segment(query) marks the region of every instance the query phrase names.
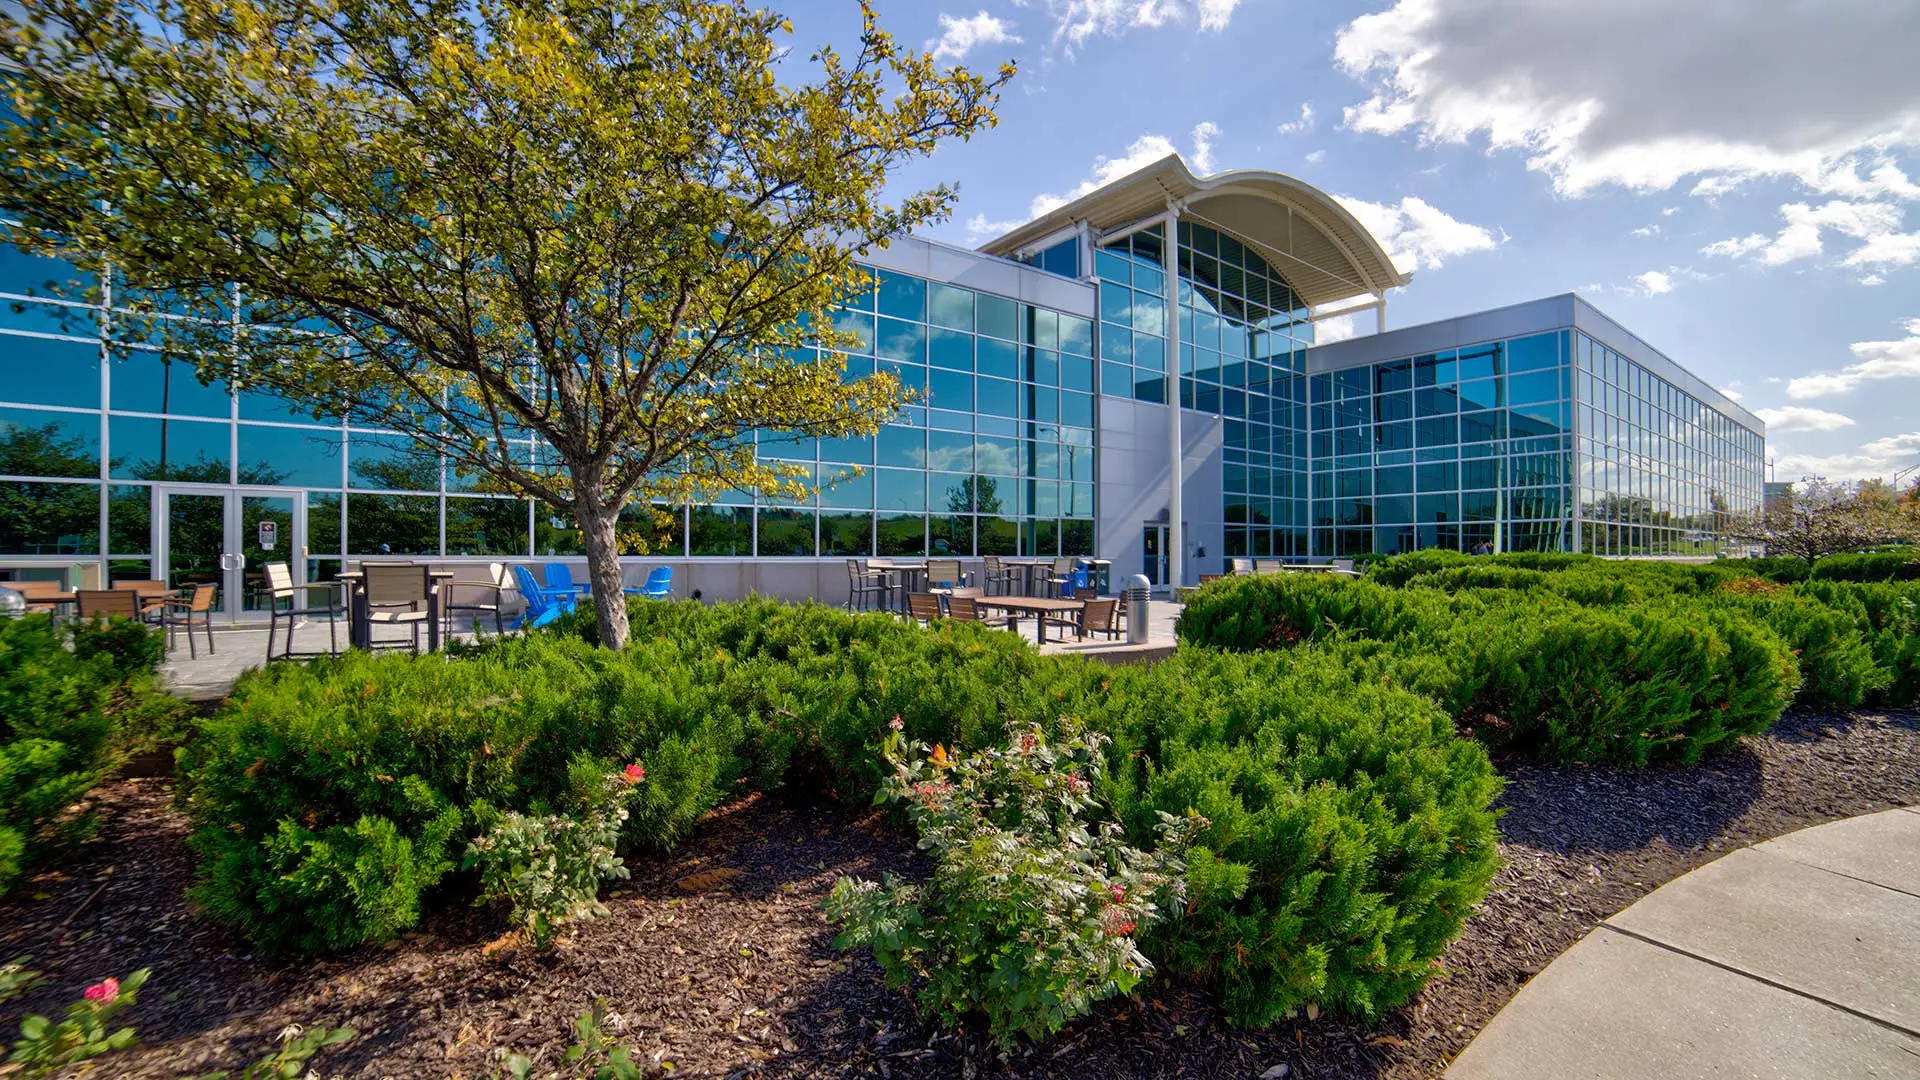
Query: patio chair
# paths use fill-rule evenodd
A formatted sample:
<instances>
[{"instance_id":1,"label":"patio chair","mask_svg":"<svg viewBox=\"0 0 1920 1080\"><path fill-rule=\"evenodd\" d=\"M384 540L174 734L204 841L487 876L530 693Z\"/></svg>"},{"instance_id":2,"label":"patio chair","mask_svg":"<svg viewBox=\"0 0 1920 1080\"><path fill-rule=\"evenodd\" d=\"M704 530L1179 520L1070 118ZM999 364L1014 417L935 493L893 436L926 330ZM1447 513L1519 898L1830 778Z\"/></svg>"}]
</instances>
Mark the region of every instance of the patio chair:
<instances>
[{"instance_id":1,"label":"patio chair","mask_svg":"<svg viewBox=\"0 0 1920 1080\"><path fill-rule=\"evenodd\" d=\"M976 622L996 628L1009 630L1014 629L1015 617L1008 614L985 614L977 602L977 597L962 595L957 592L949 596L947 606L947 617L961 622Z\"/></svg>"},{"instance_id":2,"label":"patio chair","mask_svg":"<svg viewBox=\"0 0 1920 1080\"><path fill-rule=\"evenodd\" d=\"M1051 570L1048 576L1048 595L1062 598L1071 597L1077 576L1079 586L1085 586L1085 572L1076 568L1076 560L1070 557L1058 557L1053 560Z\"/></svg>"},{"instance_id":3,"label":"patio chair","mask_svg":"<svg viewBox=\"0 0 1920 1080\"><path fill-rule=\"evenodd\" d=\"M1259 574L1278 573L1285 569L1285 565L1281 559L1254 559L1254 572Z\"/></svg>"},{"instance_id":4,"label":"patio chair","mask_svg":"<svg viewBox=\"0 0 1920 1080\"><path fill-rule=\"evenodd\" d=\"M1234 557L1227 560L1229 575L1247 575L1253 573L1253 559Z\"/></svg>"},{"instance_id":5,"label":"patio chair","mask_svg":"<svg viewBox=\"0 0 1920 1080\"><path fill-rule=\"evenodd\" d=\"M137 594L123 589L87 590L76 591L79 616L84 619L99 617L116 616L137 620L141 618Z\"/></svg>"},{"instance_id":6,"label":"patio chair","mask_svg":"<svg viewBox=\"0 0 1920 1080\"><path fill-rule=\"evenodd\" d=\"M326 655L338 654L337 631L338 618L345 610L339 582L294 583L288 563L267 563L265 569L269 590L270 627L267 642L267 660L275 659L274 640L279 622L283 619L287 622L286 645L279 658L318 654L297 654L293 647L294 630L300 618L326 615L329 628L329 649ZM323 594L325 600L317 604L310 598L315 593Z\"/></svg>"},{"instance_id":7,"label":"patio chair","mask_svg":"<svg viewBox=\"0 0 1920 1080\"><path fill-rule=\"evenodd\" d=\"M930 588L945 589L970 584L962 570L960 561L956 559L934 559L927 562L927 577Z\"/></svg>"},{"instance_id":8,"label":"patio chair","mask_svg":"<svg viewBox=\"0 0 1920 1080\"><path fill-rule=\"evenodd\" d=\"M496 626L496 633L504 633L503 599L508 587L504 565L490 562L486 567L463 567L453 578L442 583L441 604L447 631L452 632L458 615L462 614L483 617L490 615ZM461 598L463 591L471 597L464 602Z\"/></svg>"},{"instance_id":9,"label":"patio chair","mask_svg":"<svg viewBox=\"0 0 1920 1080\"><path fill-rule=\"evenodd\" d=\"M422 564L364 563L362 567L364 592L367 609L369 647L381 647L371 639L371 627L384 625L405 626L411 631L410 647L417 653L420 647L420 632L434 616L435 603L429 568ZM388 642L389 647L397 646L397 642Z\"/></svg>"},{"instance_id":10,"label":"patio chair","mask_svg":"<svg viewBox=\"0 0 1920 1080\"><path fill-rule=\"evenodd\" d=\"M941 605L938 596L930 593L909 593L907 597L909 617L920 622L929 623L942 617Z\"/></svg>"},{"instance_id":11,"label":"patio chair","mask_svg":"<svg viewBox=\"0 0 1920 1080\"><path fill-rule=\"evenodd\" d=\"M544 566L545 588L550 593L569 593L583 598L591 595L591 584L576 583L572 576L570 567L563 563L549 563Z\"/></svg>"},{"instance_id":12,"label":"patio chair","mask_svg":"<svg viewBox=\"0 0 1920 1080\"><path fill-rule=\"evenodd\" d=\"M1015 574L1014 569L1004 565L1001 556L984 556L984 571L979 583L985 591L986 595L1006 595L1011 592Z\"/></svg>"},{"instance_id":13,"label":"patio chair","mask_svg":"<svg viewBox=\"0 0 1920 1080\"><path fill-rule=\"evenodd\" d=\"M511 568L516 587L525 602L525 609L514 624L514 628L523 629L547 625L566 613L574 611L575 599L574 594L554 594L541 587L528 567L516 565Z\"/></svg>"},{"instance_id":14,"label":"patio chair","mask_svg":"<svg viewBox=\"0 0 1920 1080\"><path fill-rule=\"evenodd\" d=\"M1117 622L1117 612L1119 601L1110 598L1088 600L1081 612L1080 631L1082 637L1092 634L1103 634L1111 638L1118 638L1121 632Z\"/></svg>"},{"instance_id":15,"label":"patio chair","mask_svg":"<svg viewBox=\"0 0 1920 1080\"><path fill-rule=\"evenodd\" d=\"M651 571L641 586L623 589L626 594L641 596L646 598L663 600L672 598L672 568L668 566L660 566Z\"/></svg>"},{"instance_id":16,"label":"patio chair","mask_svg":"<svg viewBox=\"0 0 1920 1080\"><path fill-rule=\"evenodd\" d=\"M45 581L14 580L0 583L0 587L8 588L20 594L27 601L27 610L34 613L55 614L59 606L47 598L66 591L59 582Z\"/></svg>"},{"instance_id":17,"label":"patio chair","mask_svg":"<svg viewBox=\"0 0 1920 1080\"><path fill-rule=\"evenodd\" d=\"M878 597L878 608L885 609L891 591L885 574L865 568L858 559L847 559L846 564L849 582L849 595L846 607L850 611L870 610L867 597Z\"/></svg>"},{"instance_id":18,"label":"patio chair","mask_svg":"<svg viewBox=\"0 0 1920 1080\"><path fill-rule=\"evenodd\" d=\"M196 619L206 633L210 656L214 655L215 647L211 626L211 612L217 586L211 583L196 583L191 586L187 598L171 597L162 602L156 610L160 625L167 629L168 648L172 648L177 630L184 627L190 649L190 657L197 658L194 631Z\"/></svg>"},{"instance_id":19,"label":"patio chair","mask_svg":"<svg viewBox=\"0 0 1920 1080\"><path fill-rule=\"evenodd\" d=\"M1094 600L1098 598L1098 592L1095 588L1089 587L1079 587L1074 589L1072 598L1077 600L1084 601Z\"/></svg>"}]
</instances>

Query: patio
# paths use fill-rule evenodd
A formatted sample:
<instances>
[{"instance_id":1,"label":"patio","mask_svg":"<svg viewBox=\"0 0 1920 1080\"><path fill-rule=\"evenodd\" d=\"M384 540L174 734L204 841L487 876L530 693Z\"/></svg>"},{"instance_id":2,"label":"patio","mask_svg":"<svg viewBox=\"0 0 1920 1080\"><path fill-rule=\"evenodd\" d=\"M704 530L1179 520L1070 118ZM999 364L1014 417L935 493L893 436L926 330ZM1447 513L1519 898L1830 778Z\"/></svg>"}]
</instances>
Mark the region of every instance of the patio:
<instances>
[{"instance_id":1,"label":"patio","mask_svg":"<svg viewBox=\"0 0 1920 1080\"><path fill-rule=\"evenodd\" d=\"M215 701L226 696L242 673L265 664L268 628L264 622L224 628L216 622L214 633L216 651L210 655L202 645L198 656L191 656L184 640L170 650L160 670L171 690L192 701ZM1149 610L1147 644L1131 646L1124 637L1117 640L1093 639L1063 642L1051 640L1040 650L1045 653L1080 654L1116 663L1157 660L1171 654L1176 644L1174 625L1181 608L1176 604L1155 600ZM328 626L324 621L297 624L293 639L295 652L324 653L329 647ZM381 643L406 641L404 632L385 627L376 634ZM1033 640L1032 620L1022 619L1018 632L1029 641ZM476 636L470 630L448 634L447 640L472 641ZM276 654L286 644L284 623L275 642ZM343 648L346 643L343 622L336 641Z\"/></svg>"}]
</instances>

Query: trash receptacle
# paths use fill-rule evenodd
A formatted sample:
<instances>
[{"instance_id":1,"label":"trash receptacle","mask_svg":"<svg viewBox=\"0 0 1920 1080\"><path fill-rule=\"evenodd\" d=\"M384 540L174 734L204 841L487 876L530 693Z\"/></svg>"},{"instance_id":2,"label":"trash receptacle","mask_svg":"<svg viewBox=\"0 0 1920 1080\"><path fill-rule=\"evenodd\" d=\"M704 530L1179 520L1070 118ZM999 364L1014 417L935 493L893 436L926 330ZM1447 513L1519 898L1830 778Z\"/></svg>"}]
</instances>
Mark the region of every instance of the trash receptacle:
<instances>
[{"instance_id":1,"label":"trash receptacle","mask_svg":"<svg viewBox=\"0 0 1920 1080\"><path fill-rule=\"evenodd\" d=\"M1128 579L1125 592L1127 603L1127 639L1130 644L1146 644L1149 635L1150 595L1151 585L1145 574L1135 574Z\"/></svg>"}]
</instances>

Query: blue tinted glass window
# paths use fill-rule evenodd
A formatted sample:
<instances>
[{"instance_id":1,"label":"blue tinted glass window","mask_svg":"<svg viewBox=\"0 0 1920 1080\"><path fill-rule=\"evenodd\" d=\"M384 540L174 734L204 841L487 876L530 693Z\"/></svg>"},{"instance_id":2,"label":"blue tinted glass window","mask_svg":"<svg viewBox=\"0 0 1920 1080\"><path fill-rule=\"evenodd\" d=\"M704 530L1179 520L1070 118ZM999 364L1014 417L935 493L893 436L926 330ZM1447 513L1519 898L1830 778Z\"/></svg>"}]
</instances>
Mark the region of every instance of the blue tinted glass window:
<instances>
[{"instance_id":1,"label":"blue tinted glass window","mask_svg":"<svg viewBox=\"0 0 1920 1080\"><path fill-rule=\"evenodd\" d=\"M1019 384L1006 380L979 378L978 383L978 408L981 413L998 416L1013 417L1018 415Z\"/></svg>"},{"instance_id":2,"label":"blue tinted glass window","mask_svg":"<svg viewBox=\"0 0 1920 1080\"><path fill-rule=\"evenodd\" d=\"M1557 400L1560 395L1560 383L1557 372L1549 370L1512 374L1507 380L1510 404L1526 405Z\"/></svg>"},{"instance_id":3,"label":"blue tinted glass window","mask_svg":"<svg viewBox=\"0 0 1920 1080\"><path fill-rule=\"evenodd\" d=\"M1130 364L1133 356L1132 334L1126 330L1109 325L1103 327L1100 339L1100 352L1103 360L1121 364Z\"/></svg>"},{"instance_id":4,"label":"blue tinted glass window","mask_svg":"<svg viewBox=\"0 0 1920 1080\"><path fill-rule=\"evenodd\" d=\"M869 465L873 462L875 448L873 437L823 438L819 440L820 461Z\"/></svg>"},{"instance_id":5,"label":"blue tinted glass window","mask_svg":"<svg viewBox=\"0 0 1920 1080\"><path fill-rule=\"evenodd\" d=\"M1133 308L1130 290L1121 287L1103 285L1100 289L1100 314L1103 321L1119 326L1130 327L1133 321Z\"/></svg>"},{"instance_id":6,"label":"blue tinted glass window","mask_svg":"<svg viewBox=\"0 0 1920 1080\"><path fill-rule=\"evenodd\" d=\"M1165 346L1162 338L1136 333L1133 336L1133 363L1138 368L1144 368L1156 373L1164 373L1165 363Z\"/></svg>"},{"instance_id":7,"label":"blue tinted glass window","mask_svg":"<svg viewBox=\"0 0 1920 1080\"><path fill-rule=\"evenodd\" d=\"M958 432L932 431L929 436L928 460L930 469L970 472L974 469L974 439L971 434Z\"/></svg>"},{"instance_id":8,"label":"blue tinted glass window","mask_svg":"<svg viewBox=\"0 0 1920 1080\"><path fill-rule=\"evenodd\" d=\"M977 341L976 352L977 369L980 374L1003 378L1012 379L1020 377L1020 351L1018 346L991 338L982 338Z\"/></svg>"},{"instance_id":9,"label":"blue tinted glass window","mask_svg":"<svg viewBox=\"0 0 1920 1080\"><path fill-rule=\"evenodd\" d=\"M0 370L5 372L5 379L0 381L0 399L22 403L98 408L100 404L99 366L100 346L97 342L83 342L0 334Z\"/></svg>"},{"instance_id":10,"label":"blue tinted glass window","mask_svg":"<svg viewBox=\"0 0 1920 1080\"><path fill-rule=\"evenodd\" d=\"M882 317L879 321L876 353L879 357L912 363L926 363L926 328L919 324Z\"/></svg>"},{"instance_id":11,"label":"blue tinted glass window","mask_svg":"<svg viewBox=\"0 0 1920 1080\"><path fill-rule=\"evenodd\" d=\"M976 307L977 326L978 332L1011 341L1018 341L1019 323L1018 312L1020 307L1015 301L989 294L977 294Z\"/></svg>"},{"instance_id":12,"label":"blue tinted glass window","mask_svg":"<svg viewBox=\"0 0 1920 1080\"><path fill-rule=\"evenodd\" d=\"M832 314L833 327L841 333L854 335L858 342L842 342L843 346L854 352L872 354L874 345L874 317L868 314L840 309L835 309Z\"/></svg>"},{"instance_id":13,"label":"blue tinted glass window","mask_svg":"<svg viewBox=\"0 0 1920 1080\"><path fill-rule=\"evenodd\" d=\"M351 432L348 436L348 484L352 488L410 491L434 491L440 488L440 464L438 458L408 437L400 435Z\"/></svg>"},{"instance_id":14,"label":"blue tinted glass window","mask_svg":"<svg viewBox=\"0 0 1920 1080\"><path fill-rule=\"evenodd\" d=\"M1133 387L1133 395L1136 400L1160 403L1166 403L1165 376L1148 370L1136 370Z\"/></svg>"},{"instance_id":15,"label":"blue tinted glass window","mask_svg":"<svg viewBox=\"0 0 1920 1080\"><path fill-rule=\"evenodd\" d=\"M1068 389L1090 392L1094 389L1093 379L1094 365L1092 359L1070 355L1063 355L1061 359L1060 381L1062 386Z\"/></svg>"},{"instance_id":16,"label":"blue tinted glass window","mask_svg":"<svg viewBox=\"0 0 1920 1080\"><path fill-rule=\"evenodd\" d=\"M916 470L877 469L875 473L876 491L876 504L879 509L888 510L921 512L926 509L926 473Z\"/></svg>"},{"instance_id":17,"label":"blue tinted glass window","mask_svg":"<svg viewBox=\"0 0 1920 1080\"><path fill-rule=\"evenodd\" d=\"M930 286L929 307L930 320L934 325L969 332L974 331L974 294L971 290L933 282Z\"/></svg>"},{"instance_id":18,"label":"blue tinted glass window","mask_svg":"<svg viewBox=\"0 0 1920 1080\"><path fill-rule=\"evenodd\" d=\"M1564 338L1563 333L1548 333L1512 340L1506 343L1507 351L1507 369L1511 372L1539 371L1559 365L1562 361L1561 351Z\"/></svg>"},{"instance_id":19,"label":"blue tinted glass window","mask_svg":"<svg viewBox=\"0 0 1920 1080\"><path fill-rule=\"evenodd\" d=\"M929 358L932 366L971 372L974 365L974 337L970 334L943 329L933 329L929 341Z\"/></svg>"},{"instance_id":20,"label":"blue tinted glass window","mask_svg":"<svg viewBox=\"0 0 1920 1080\"><path fill-rule=\"evenodd\" d=\"M881 428L877 438L877 459L880 464L919 468L925 465L925 432L919 428L888 425Z\"/></svg>"},{"instance_id":21,"label":"blue tinted glass window","mask_svg":"<svg viewBox=\"0 0 1920 1080\"><path fill-rule=\"evenodd\" d=\"M848 509L872 509L874 500L874 479L872 470L857 472L849 468L825 466L820 469L818 499L821 507Z\"/></svg>"},{"instance_id":22,"label":"blue tinted glass window","mask_svg":"<svg viewBox=\"0 0 1920 1080\"><path fill-rule=\"evenodd\" d=\"M111 475L116 478L213 483L230 483L231 424L114 416L110 418Z\"/></svg>"},{"instance_id":23,"label":"blue tinted glass window","mask_svg":"<svg viewBox=\"0 0 1920 1080\"><path fill-rule=\"evenodd\" d=\"M935 368L930 372L927 404L934 408L958 411L972 411L974 407L973 394L973 376L964 372Z\"/></svg>"},{"instance_id":24,"label":"blue tinted glass window","mask_svg":"<svg viewBox=\"0 0 1920 1080\"><path fill-rule=\"evenodd\" d=\"M115 347L109 389L111 407L117 411L135 411L225 418L230 415L228 385L223 381L203 386L197 367L182 360L170 360L159 353Z\"/></svg>"},{"instance_id":25,"label":"blue tinted glass window","mask_svg":"<svg viewBox=\"0 0 1920 1080\"><path fill-rule=\"evenodd\" d=\"M1495 342L1459 349L1458 370L1459 378L1463 380L1489 378L1503 373L1502 355L1503 351L1502 343Z\"/></svg>"},{"instance_id":26,"label":"blue tinted glass window","mask_svg":"<svg viewBox=\"0 0 1920 1080\"><path fill-rule=\"evenodd\" d=\"M0 300L0 325L7 329L96 339L99 335L98 308L16 300Z\"/></svg>"},{"instance_id":27,"label":"blue tinted glass window","mask_svg":"<svg viewBox=\"0 0 1920 1080\"><path fill-rule=\"evenodd\" d=\"M98 413L68 413L0 407L0 474L71 478L98 478L100 471L99 436L100 422Z\"/></svg>"},{"instance_id":28,"label":"blue tinted glass window","mask_svg":"<svg viewBox=\"0 0 1920 1080\"><path fill-rule=\"evenodd\" d=\"M49 283L61 291L63 296L72 296L76 290L87 286L95 279L90 275L84 275L67 261L23 253L7 239L7 229L0 226L0 291L25 295L49 295Z\"/></svg>"},{"instance_id":29,"label":"blue tinted glass window","mask_svg":"<svg viewBox=\"0 0 1920 1080\"><path fill-rule=\"evenodd\" d=\"M1462 383L1459 388L1459 396L1462 409L1494 408L1503 404L1501 391L1503 379L1481 379Z\"/></svg>"},{"instance_id":30,"label":"blue tinted glass window","mask_svg":"<svg viewBox=\"0 0 1920 1080\"><path fill-rule=\"evenodd\" d=\"M242 424L238 429L239 471L241 482L274 485L323 487L337 489L342 486L342 433L338 430L273 427Z\"/></svg>"},{"instance_id":31,"label":"blue tinted glass window","mask_svg":"<svg viewBox=\"0 0 1920 1080\"><path fill-rule=\"evenodd\" d=\"M881 315L922 322L927 320L927 283L918 278L886 272L879 274L878 310Z\"/></svg>"},{"instance_id":32,"label":"blue tinted glass window","mask_svg":"<svg viewBox=\"0 0 1920 1080\"><path fill-rule=\"evenodd\" d=\"M1068 315L1060 315L1060 349L1070 355L1091 357L1093 348L1093 338L1092 323L1088 320Z\"/></svg>"},{"instance_id":33,"label":"blue tinted glass window","mask_svg":"<svg viewBox=\"0 0 1920 1080\"><path fill-rule=\"evenodd\" d=\"M1079 426L1091 426L1093 422L1093 398L1091 394L1069 392L1061 393L1061 405L1060 418L1063 423Z\"/></svg>"},{"instance_id":34,"label":"blue tinted glass window","mask_svg":"<svg viewBox=\"0 0 1920 1080\"><path fill-rule=\"evenodd\" d=\"M1027 306L1022 306L1025 313L1023 341L1029 344L1048 349L1058 348L1059 339L1059 315L1052 310Z\"/></svg>"}]
</instances>

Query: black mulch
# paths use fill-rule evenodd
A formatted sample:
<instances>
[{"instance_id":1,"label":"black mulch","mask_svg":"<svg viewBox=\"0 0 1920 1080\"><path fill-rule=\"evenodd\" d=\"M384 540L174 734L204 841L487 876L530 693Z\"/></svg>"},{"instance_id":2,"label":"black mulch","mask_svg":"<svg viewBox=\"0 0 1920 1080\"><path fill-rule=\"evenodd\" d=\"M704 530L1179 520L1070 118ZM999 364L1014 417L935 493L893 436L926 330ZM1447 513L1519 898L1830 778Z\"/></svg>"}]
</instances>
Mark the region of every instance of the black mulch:
<instances>
[{"instance_id":1,"label":"black mulch","mask_svg":"<svg viewBox=\"0 0 1920 1080\"><path fill-rule=\"evenodd\" d=\"M1604 918L1672 877L1747 843L1844 816L1920 802L1920 715L1867 713L1845 718L1793 714L1770 734L1697 768L1632 771L1505 762L1504 868L1489 899L1445 957L1446 970L1412 1003L1369 1029L1331 1016L1252 1034L1224 1029L1203 992L1174 980L1155 980L1140 1001L1114 1002L1039 1050L1003 1059L975 1036L925 1030L903 998L884 989L869 957L836 953L817 905L838 876L912 867L911 844L878 817L774 800L752 799L717 813L676 856L638 864L634 879L609 897L612 916L583 926L555 955L486 947L502 928L486 913L444 911L403 942L320 961L275 966L250 957L243 942L190 914L183 899L191 867L166 781L123 781L99 792L102 832L0 909L0 959L30 953L52 983L0 1015L9 1033L23 1008L51 1013L97 978L151 965L155 974L129 1018L139 1030L142 1048L111 1063L101 1075L170 1078L239 1065L267 1051L286 1024L353 1025L362 1037L318 1062L325 1076L481 1078L511 1048L556 1068L576 1016L596 997L606 998L614 1026L660 1074L676 1077L1113 1077L1253 1078L1284 1064L1293 1078L1409 1078L1435 1076L1530 976ZM716 888L689 892L680 881L715 867L743 872Z\"/></svg>"}]
</instances>

